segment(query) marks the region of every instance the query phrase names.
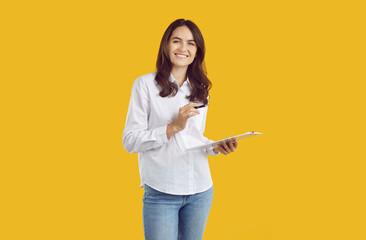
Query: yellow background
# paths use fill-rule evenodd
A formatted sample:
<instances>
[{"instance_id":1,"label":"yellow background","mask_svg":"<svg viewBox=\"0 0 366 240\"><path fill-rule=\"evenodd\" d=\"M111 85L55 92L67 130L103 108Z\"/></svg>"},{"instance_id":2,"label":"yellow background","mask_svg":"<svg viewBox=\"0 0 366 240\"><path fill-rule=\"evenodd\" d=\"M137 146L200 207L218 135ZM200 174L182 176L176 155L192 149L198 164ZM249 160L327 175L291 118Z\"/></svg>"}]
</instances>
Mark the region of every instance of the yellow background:
<instances>
[{"instance_id":1,"label":"yellow background","mask_svg":"<svg viewBox=\"0 0 366 240\"><path fill-rule=\"evenodd\" d=\"M259 131L264 135L240 141L236 152L227 156L221 155L209 158L214 185L214 199L206 229L204 239L293 240L308 239L366 239L365 182L365 133L365 7L358 1L228 1L4 1L0 4L1 64L1 185L0 238L6 240L18 239L57 240L126 240L143 239L142 216L142 201L143 191L140 187L137 154L128 154L122 147L122 136L132 83L138 76L154 71L160 40L167 26L177 18L191 19L200 27L206 42L208 75L213 83L205 136L215 140L249 131Z\"/></svg>"}]
</instances>

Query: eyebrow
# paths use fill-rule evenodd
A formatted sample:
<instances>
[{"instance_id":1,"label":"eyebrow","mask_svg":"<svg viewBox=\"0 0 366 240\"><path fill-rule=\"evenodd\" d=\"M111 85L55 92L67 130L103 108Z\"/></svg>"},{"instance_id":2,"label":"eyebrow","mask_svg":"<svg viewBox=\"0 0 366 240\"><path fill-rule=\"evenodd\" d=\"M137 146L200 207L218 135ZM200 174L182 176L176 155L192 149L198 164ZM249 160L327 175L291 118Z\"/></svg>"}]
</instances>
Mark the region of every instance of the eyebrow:
<instances>
[{"instance_id":1,"label":"eyebrow","mask_svg":"<svg viewBox=\"0 0 366 240\"><path fill-rule=\"evenodd\" d=\"M182 40L182 39L178 37L174 37L171 39L177 39ZM195 42L195 40L189 40L187 41L191 41Z\"/></svg>"}]
</instances>

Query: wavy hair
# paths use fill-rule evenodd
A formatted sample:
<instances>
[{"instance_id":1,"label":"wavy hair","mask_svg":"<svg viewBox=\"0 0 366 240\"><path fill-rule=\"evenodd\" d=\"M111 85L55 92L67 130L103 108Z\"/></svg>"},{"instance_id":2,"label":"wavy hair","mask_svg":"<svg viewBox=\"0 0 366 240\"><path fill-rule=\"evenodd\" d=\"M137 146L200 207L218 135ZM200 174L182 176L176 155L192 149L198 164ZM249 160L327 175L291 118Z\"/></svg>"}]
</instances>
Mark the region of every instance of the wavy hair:
<instances>
[{"instance_id":1,"label":"wavy hair","mask_svg":"<svg viewBox=\"0 0 366 240\"><path fill-rule=\"evenodd\" d=\"M201 102L204 104L208 103L209 90L211 89L212 85L211 81L207 77L207 72L204 60L205 54L205 46L203 37L199 29L196 24L189 20L182 19L178 19L169 25L164 34L161 41L156 64L157 72L155 79L161 90L159 94L162 97L168 97L175 96L178 90L178 86L174 83L170 82L169 79L172 68L172 64L169 57L169 41L173 32L177 27L186 26L190 29L194 38L197 48L196 56L193 62L188 66L187 73L192 89L191 95L186 98L193 102Z\"/></svg>"}]
</instances>

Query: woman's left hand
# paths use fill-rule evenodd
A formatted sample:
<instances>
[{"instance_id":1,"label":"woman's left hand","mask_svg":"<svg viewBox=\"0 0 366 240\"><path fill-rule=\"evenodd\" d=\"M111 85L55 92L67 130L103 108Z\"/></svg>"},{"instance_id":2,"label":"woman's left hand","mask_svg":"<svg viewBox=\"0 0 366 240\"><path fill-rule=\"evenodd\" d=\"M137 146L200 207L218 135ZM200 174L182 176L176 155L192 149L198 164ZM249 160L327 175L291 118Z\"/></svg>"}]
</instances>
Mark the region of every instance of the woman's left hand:
<instances>
[{"instance_id":1,"label":"woman's left hand","mask_svg":"<svg viewBox=\"0 0 366 240\"><path fill-rule=\"evenodd\" d=\"M213 151L216 153L222 152L225 156L226 155L230 153L234 152L238 145L238 143L236 139L228 142L224 142L221 144L213 148Z\"/></svg>"}]
</instances>

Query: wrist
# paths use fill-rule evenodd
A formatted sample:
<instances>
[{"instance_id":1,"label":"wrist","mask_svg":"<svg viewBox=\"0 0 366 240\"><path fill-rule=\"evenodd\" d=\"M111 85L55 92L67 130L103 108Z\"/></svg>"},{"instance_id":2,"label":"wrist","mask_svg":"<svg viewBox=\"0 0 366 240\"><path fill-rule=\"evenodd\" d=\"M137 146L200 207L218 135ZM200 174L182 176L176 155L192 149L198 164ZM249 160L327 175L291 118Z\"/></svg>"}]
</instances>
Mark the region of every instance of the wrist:
<instances>
[{"instance_id":1,"label":"wrist","mask_svg":"<svg viewBox=\"0 0 366 240\"><path fill-rule=\"evenodd\" d=\"M170 124L167 127L167 137L168 139L175 134L180 131L179 129L174 122Z\"/></svg>"}]
</instances>

